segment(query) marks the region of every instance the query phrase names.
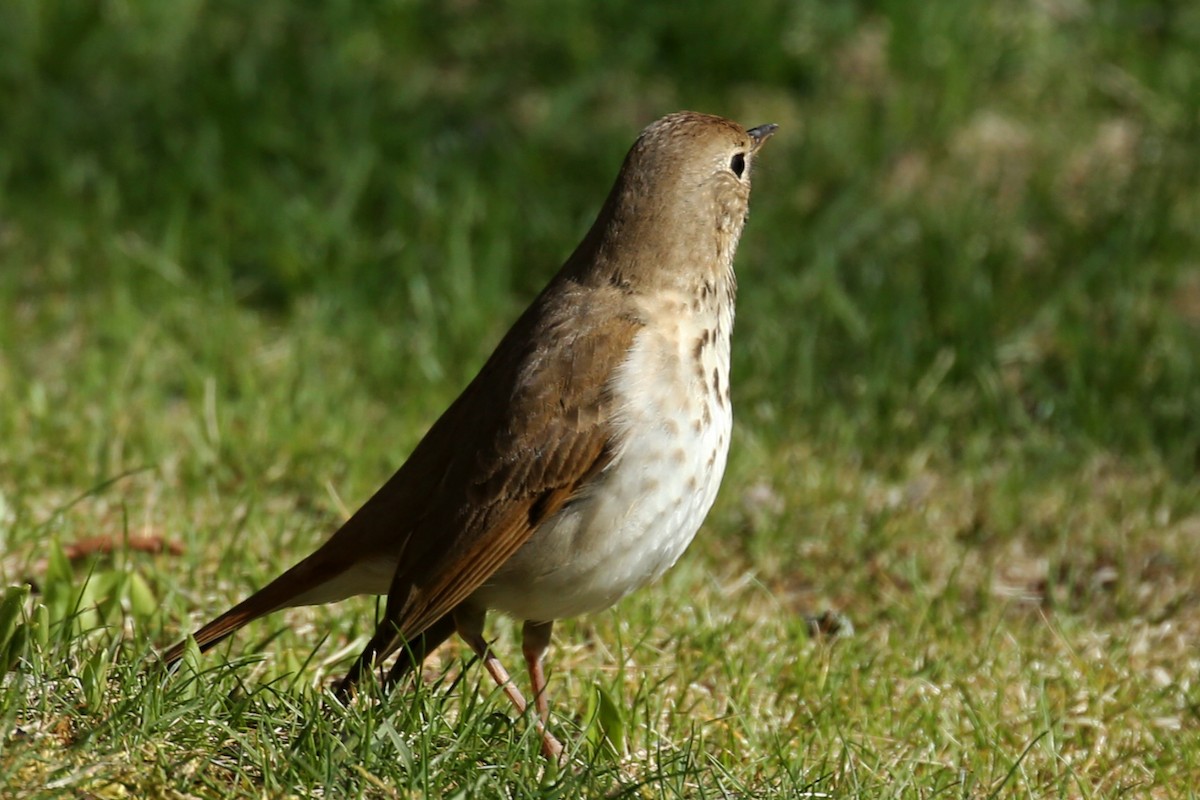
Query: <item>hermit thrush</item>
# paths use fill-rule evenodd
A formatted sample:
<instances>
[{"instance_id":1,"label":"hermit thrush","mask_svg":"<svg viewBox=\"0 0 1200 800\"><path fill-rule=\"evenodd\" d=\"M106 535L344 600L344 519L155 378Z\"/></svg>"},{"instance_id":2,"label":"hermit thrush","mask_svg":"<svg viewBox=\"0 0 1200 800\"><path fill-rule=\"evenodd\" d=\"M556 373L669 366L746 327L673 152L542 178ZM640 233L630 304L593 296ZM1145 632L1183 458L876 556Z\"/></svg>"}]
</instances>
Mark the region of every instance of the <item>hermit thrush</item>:
<instances>
[{"instance_id":1,"label":"hermit thrush","mask_svg":"<svg viewBox=\"0 0 1200 800\"><path fill-rule=\"evenodd\" d=\"M775 125L746 129L720 117L681 111L648 125L630 150L604 206L581 244L499 344L477 376L436 422L399 470L317 551L193 635L201 649L209 648L251 620L287 607L337 601L356 594L387 594L385 618L338 689L343 697L375 662L401 651L387 681L395 681L457 630L522 713L527 705L482 636L485 612L493 608L525 621L523 639L546 756L559 756L563 748L550 733L542 661L555 620L606 608L668 569L688 546L713 503L724 470L731 431L730 344L736 284L732 261L748 212L751 164ZM182 657L184 642L164 653L167 664Z\"/></svg>"}]
</instances>

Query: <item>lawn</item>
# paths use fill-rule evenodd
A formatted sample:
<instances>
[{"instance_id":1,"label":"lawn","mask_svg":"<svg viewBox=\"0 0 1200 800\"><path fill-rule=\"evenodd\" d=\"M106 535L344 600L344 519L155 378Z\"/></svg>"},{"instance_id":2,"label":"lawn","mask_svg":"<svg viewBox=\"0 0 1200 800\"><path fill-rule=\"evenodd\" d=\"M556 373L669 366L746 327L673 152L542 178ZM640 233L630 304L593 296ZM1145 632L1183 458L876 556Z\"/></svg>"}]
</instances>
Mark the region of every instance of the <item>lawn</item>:
<instances>
[{"instance_id":1,"label":"lawn","mask_svg":"<svg viewBox=\"0 0 1200 800\"><path fill-rule=\"evenodd\" d=\"M1200 774L1200 4L1127 0L651 3L346 3L10 0L0 13L0 797L860 797L1195 798ZM683 107L781 127L756 166L751 215L738 258L739 314L733 353L734 444L718 502L692 548L665 578L599 615L559 623L548 661L554 729L577 756L560 770L539 759L537 737L457 642L440 650L411 685L340 708L328 692L370 634L378 607L373 597L275 615L165 678L155 654L311 551L391 474L585 232L635 134L652 119ZM519 624L497 616L487 628L510 671L520 672Z\"/></svg>"}]
</instances>

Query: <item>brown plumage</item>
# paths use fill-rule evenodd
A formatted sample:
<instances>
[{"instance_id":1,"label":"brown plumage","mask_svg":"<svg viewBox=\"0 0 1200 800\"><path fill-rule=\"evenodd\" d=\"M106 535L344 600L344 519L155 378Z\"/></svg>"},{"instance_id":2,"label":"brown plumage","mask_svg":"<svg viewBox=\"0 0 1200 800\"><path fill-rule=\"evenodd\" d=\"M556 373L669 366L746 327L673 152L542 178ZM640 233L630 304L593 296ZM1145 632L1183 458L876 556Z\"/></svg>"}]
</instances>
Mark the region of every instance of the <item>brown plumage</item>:
<instances>
[{"instance_id":1,"label":"brown plumage","mask_svg":"<svg viewBox=\"0 0 1200 800\"><path fill-rule=\"evenodd\" d=\"M338 690L346 696L363 671L403 646L388 681L395 680L457 629L522 712L526 704L481 636L484 613L491 607L525 618L525 648L547 756L561 755L561 747L544 727L548 713L541 663L554 619L605 607L669 567L693 536L715 495L729 441L728 352L735 286L731 263L748 209L750 161L775 126L747 130L718 117L681 111L651 124L634 144L595 223L571 257L509 331L474 380L442 415L396 473L317 551L193 635L204 651L252 620L283 608L334 601L362 593L388 594L384 620ZM185 642L164 653L167 664L180 659Z\"/></svg>"}]
</instances>

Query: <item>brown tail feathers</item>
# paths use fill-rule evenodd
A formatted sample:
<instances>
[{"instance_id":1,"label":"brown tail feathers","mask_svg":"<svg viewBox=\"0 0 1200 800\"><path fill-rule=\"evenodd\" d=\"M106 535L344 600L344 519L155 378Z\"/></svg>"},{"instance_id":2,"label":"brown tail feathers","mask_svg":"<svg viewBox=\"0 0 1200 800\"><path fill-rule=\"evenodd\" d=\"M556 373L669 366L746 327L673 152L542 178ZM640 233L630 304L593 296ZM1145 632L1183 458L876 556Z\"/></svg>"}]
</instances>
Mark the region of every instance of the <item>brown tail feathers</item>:
<instances>
[{"instance_id":1,"label":"brown tail feathers","mask_svg":"<svg viewBox=\"0 0 1200 800\"><path fill-rule=\"evenodd\" d=\"M359 593L361 589L354 590L352 581L341 580L351 571L351 563L328 564L328 555L320 550L282 574L266 586L195 632L192 636L203 653L241 628L247 623L281 609L313 602L329 602ZM186 639L173 646L162 655L162 662L169 667L181 659L187 644ZM343 589L346 584L352 585Z\"/></svg>"}]
</instances>

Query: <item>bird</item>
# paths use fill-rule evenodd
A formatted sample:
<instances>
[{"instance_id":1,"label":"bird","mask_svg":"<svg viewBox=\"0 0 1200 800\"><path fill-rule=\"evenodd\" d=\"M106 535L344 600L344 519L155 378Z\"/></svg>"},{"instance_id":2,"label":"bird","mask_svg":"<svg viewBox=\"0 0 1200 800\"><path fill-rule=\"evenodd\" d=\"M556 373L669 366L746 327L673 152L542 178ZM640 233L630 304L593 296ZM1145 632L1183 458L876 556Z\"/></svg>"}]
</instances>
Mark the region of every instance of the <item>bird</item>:
<instances>
[{"instance_id":1,"label":"bird","mask_svg":"<svg viewBox=\"0 0 1200 800\"><path fill-rule=\"evenodd\" d=\"M564 746L550 730L544 658L555 621L603 610L670 569L692 541L715 500L725 467L732 430L730 351L737 283L732 262L748 215L752 164L778 125L743 126L719 116L682 110L648 124L632 145L593 224L569 258L508 331L472 381L430 428L392 477L316 551L161 655L166 666L180 661L191 639L204 652L257 618L289 607L330 603L361 594L387 595L383 614L372 637L337 688L336 697L349 702L361 677L397 653L383 685L391 687L457 631L518 710L525 715L528 703L484 638L485 614L496 610L522 622L522 649L530 679L542 752L547 759L564 759Z\"/></svg>"}]
</instances>

